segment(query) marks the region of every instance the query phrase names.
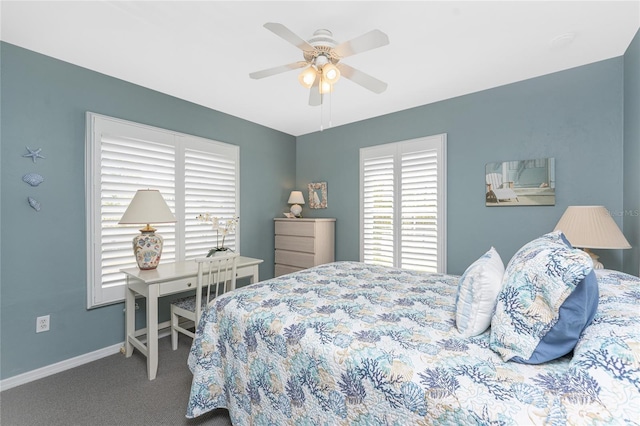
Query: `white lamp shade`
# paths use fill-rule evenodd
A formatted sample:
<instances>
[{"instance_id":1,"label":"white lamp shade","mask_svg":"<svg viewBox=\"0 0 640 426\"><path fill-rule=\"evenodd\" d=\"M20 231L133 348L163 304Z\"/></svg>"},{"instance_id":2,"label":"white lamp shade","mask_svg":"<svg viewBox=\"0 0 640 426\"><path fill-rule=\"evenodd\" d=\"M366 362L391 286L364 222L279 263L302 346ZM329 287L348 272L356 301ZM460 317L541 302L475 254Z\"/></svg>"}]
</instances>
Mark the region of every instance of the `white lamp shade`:
<instances>
[{"instance_id":1,"label":"white lamp shade","mask_svg":"<svg viewBox=\"0 0 640 426\"><path fill-rule=\"evenodd\" d=\"M329 82L323 79L321 79L319 86L319 90L320 94L328 94L333 92L333 85L329 83Z\"/></svg>"},{"instance_id":2,"label":"white lamp shade","mask_svg":"<svg viewBox=\"0 0 640 426\"><path fill-rule=\"evenodd\" d=\"M323 80L332 85L336 83L340 78L340 74L341 76L339 69L335 65L331 63L326 63L322 68Z\"/></svg>"},{"instance_id":3,"label":"white lamp shade","mask_svg":"<svg viewBox=\"0 0 640 426\"><path fill-rule=\"evenodd\" d=\"M317 72L313 66L310 66L304 70L300 73L298 78L301 85L308 89L312 87L314 82L316 78Z\"/></svg>"},{"instance_id":4,"label":"white lamp shade","mask_svg":"<svg viewBox=\"0 0 640 426\"><path fill-rule=\"evenodd\" d=\"M302 192L300 191L291 191L288 201L289 204L305 204L304 198Z\"/></svg>"},{"instance_id":5,"label":"white lamp shade","mask_svg":"<svg viewBox=\"0 0 640 426\"><path fill-rule=\"evenodd\" d=\"M175 217L158 190L138 190L134 196L118 224L141 224L164 223L169 223L176 222Z\"/></svg>"},{"instance_id":6,"label":"white lamp shade","mask_svg":"<svg viewBox=\"0 0 640 426\"><path fill-rule=\"evenodd\" d=\"M569 206L557 224L554 230L561 230L572 245L579 248L604 249L627 249L631 247L608 211L604 206Z\"/></svg>"}]
</instances>

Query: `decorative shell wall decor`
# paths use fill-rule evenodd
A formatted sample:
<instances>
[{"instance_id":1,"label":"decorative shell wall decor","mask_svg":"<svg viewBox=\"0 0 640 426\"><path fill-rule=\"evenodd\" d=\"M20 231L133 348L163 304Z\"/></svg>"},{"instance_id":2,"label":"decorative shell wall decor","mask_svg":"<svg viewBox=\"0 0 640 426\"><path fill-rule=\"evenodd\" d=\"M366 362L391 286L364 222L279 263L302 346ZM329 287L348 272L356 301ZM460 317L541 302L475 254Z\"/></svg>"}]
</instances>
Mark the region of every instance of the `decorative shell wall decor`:
<instances>
[{"instance_id":1,"label":"decorative shell wall decor","mask_svg":"<svg viewBox=\"0 0 640 426\"><path fill-rule=\"evenodd\" d=\"M28 173L23 176L22 180L27 183L33 187L37 187L39 185L43 182L44 182L44 178L40 174L34 173Z\"/></svg>"},{"instance_id":2,"label":"decorative shell wall decor","mask_svg":"<svg viewBox=\"0 0 640 426\"><path fill-rule=\"evenodd\" d=\"M44 182L44 177L37 173L31 172L23 175L22 180L26 183L33 187L37 187ZM28 152L27 154L23 154L23 157L31 157L34 164L38 158L44 159L45 157L41 155L42 148L32 149L27 146L26 148ZM41 205L37 200L32 197L27 198L29 206L38 212L41 210Z\"/></svg>"},{"instance_id":3,"label":"decorative shell wall decor","mask_svg":"<svg viewBox=\"0 0 640 426\"><path fill-rule=\"evenodd\" d=\"M327 208L327 182L319 182L317 183L308 183L310 209L322 209Z\"/></svg>"},{"instance_id":4,"label":"decorative shell wall decor","mask_svg":"<svg viewBox=\"0 0 640 426\"><path fill-rule=\"evenodd\" d=\"M40 153L42 150L42 148L35 149L35 150L28 147L26 147L28 153L23 155L23 157L31 157L34 163L36 163L37 158L41 158L43 159L46 157L43 157Z\"/></svg>"},{"instance_id":5,"label":"decorative shell wall decor","mask_svg":"<svg viewBox=\"0 0 640 426\"><path fill-rule=\"evenodd\" d=\"M32 197L28 197L28 202L31 207L35 210L39 212L41 208L39 202L33 198Z\"/></svg>"}]
</instances>

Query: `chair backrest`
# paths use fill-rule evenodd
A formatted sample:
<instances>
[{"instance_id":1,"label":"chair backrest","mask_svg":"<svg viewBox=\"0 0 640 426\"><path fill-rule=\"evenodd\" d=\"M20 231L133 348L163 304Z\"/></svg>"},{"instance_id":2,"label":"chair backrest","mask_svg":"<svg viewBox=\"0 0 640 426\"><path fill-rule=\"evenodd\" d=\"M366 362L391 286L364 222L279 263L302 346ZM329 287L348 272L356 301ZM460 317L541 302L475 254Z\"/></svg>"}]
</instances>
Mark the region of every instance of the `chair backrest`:
<instances>
[{"instance_id":1,"label":"chair backrest","mask_svg":"<svg viewBox=\"0 0 640 426\"><path fill-rule=\"evenodd\" d=\"M230 284L230 288L235 288L237 263L239 255L235 253L195 259L198 265L195 314L197 326L200 319L202 308L202 299L205 287L206 289L206 300L210 302L212 291L215 298L227 291L227 284Z\"/></svg>"},{"instance_id":2,"label":"chair backrest","mask_svg":"<svg viewBox=\"0 0 640 426\"><path fill-rule=\"evenodd\" d=\"M488 173L490 174L486 174L486 182L487 184L491 184L492 189L497 189L501 188L503 182L502 181L502 175L498 173Z\"/></svg>"}]
</instances>

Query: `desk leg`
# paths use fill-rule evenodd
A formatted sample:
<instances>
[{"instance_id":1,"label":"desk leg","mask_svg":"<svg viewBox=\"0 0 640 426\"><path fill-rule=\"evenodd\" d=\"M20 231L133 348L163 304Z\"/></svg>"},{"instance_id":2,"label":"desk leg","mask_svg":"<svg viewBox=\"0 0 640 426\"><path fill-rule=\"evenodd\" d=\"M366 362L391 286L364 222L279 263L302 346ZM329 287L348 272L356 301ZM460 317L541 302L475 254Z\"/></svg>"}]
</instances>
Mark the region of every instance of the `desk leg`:
<instances>
[{"instance_id":1,"label":"desk leg","mask_svg":"<svg viewBox=\"0 0 640 426\"><path fill-rule=\"evenodd\" d=\"M128 275L126 279L125 298L125 356L130 357L133 352L133 346L129 340L129 336L133 336L135 333L135 293L129 289L129 279Z\"/></svg>"},{"instance_id":2,"label":"desk leg","mask_svg":"<svg viewBox=\"0 0 640 426\"><path fill-rule=\"evenodd\" d=\"M158 308L159 286L155 285L150 285L148 289L147 306L146 312L147 316L147 368L149 380L154 380L156 377L158 365Z\"/></svg>"},{"instance_id":3,"label":"desk leg","mask_svg":"<svg viewBox=\"0 0 640 426\"><path fill-rule=\"evenodd\" d=\"M259 282L259 265L255 265L254 267L253 265L253 273L251 276L250 280L250 284L252 284L258 282Z\"/></svg>"}]
</instances>

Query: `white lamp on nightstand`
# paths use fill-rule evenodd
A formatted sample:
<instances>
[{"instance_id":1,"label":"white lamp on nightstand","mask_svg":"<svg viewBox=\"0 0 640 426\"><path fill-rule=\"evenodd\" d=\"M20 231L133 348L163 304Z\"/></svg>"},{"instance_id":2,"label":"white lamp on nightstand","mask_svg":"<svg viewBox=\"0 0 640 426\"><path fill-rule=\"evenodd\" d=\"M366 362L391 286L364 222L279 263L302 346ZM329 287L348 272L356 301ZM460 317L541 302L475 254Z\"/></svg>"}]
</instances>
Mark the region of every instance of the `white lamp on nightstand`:
<instances>
[{"instance_id":1,"label":"white lamp on nightstand","mask_svg":"<svg viewBox=\"0 0 640 426\"><path fill-rule=\"evenodd\" d=\"M561 230L573 247L581 248L592 257L595 269L602 269L603 265L598 260L598 256L589 250L592 249L627 249L632 248L611 216L608 210L603 206L569 206L557 224L554 230Z\"/></svg>"},{"instance_id":2,"label":"white lamp on nightstand","mask_svg":"<svg viewBox=\"0 0 640 426\"><path fill-rule=\"evenodd\" d=\"M288 201L289 204L292 204L290 211L295 217L301 217L302 208L299 204L305 204L303 195L301 191L291 191Z\"/></svg>"}]
</instances>

